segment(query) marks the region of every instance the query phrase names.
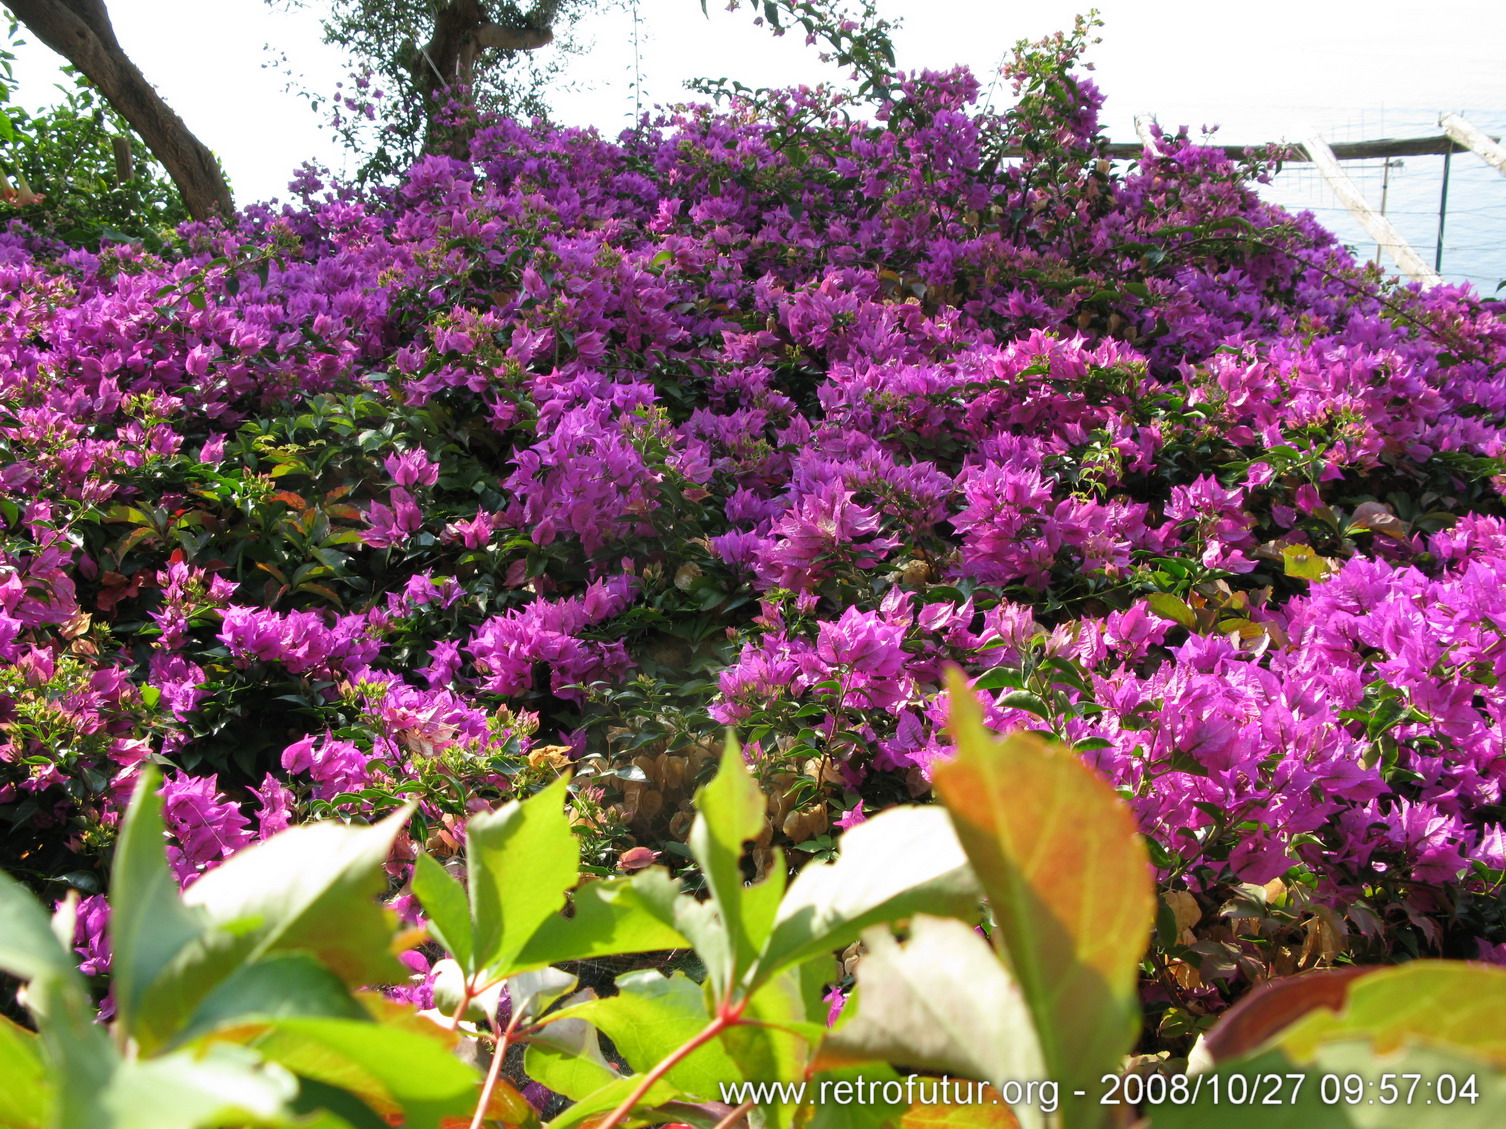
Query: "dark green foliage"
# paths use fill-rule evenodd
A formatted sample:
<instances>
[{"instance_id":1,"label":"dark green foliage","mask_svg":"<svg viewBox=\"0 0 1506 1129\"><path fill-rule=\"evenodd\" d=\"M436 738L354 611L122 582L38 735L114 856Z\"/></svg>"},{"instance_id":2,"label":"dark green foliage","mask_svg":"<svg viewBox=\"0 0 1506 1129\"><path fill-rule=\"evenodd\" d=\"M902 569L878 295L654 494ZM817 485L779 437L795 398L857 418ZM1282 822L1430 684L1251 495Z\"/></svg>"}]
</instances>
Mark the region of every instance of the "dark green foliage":
<instances>
[{"instance_id":1,"label":"dark green foliage","mask_svg":"<svg viewBox=\"0 0 1506 1129\"><path fill-rule=\"evenodd\" d=\"M175 187L143 142L86 78L71 67L63 68L73 87L58 87L63 99L51 108L34 115L13 103L17 85L11 71L12 53L0 49L0 171L6 183L0 187L0 223L18 218L39 234L93 250L109 242L138 242L154 252L172 238L173 228L189 218ZM15 45L16 24L12 18L9 41Z\"/></svg>"}]
</instances>

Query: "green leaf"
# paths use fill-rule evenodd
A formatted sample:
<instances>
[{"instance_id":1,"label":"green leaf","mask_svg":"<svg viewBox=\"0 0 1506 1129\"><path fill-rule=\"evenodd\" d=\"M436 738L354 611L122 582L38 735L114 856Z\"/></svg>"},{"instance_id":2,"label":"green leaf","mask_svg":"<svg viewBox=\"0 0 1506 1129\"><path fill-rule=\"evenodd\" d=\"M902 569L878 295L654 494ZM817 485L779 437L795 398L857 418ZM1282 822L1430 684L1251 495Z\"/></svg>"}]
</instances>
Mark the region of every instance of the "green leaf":
<instances>
[{"instance_id":1,"label":"green leaf","mask_svg":"<svg viewBox=\"0 0 1506 1129\"><path fill-rule=\"evenodd\" d=\"M728 951L706 965L719 994L724 994L753 963L768 940L783 890L784 872L781 857L770 868L769 877L757 886L745 887L741 863L746 842L756 839L768 818L765 797L745 766L737 741L729 732L718 773L697 795L698 813L687 840L694 857L699 862L729 942Z\"/></svg>"},{"instance_id":2,"label":"green leaf","mask_svg":"<svg viewBox=\"0 0 1506 1129\"><path fill-rule=\"evenodd\" d=\"M244 1048L218 1043L205 1052L179 1053L122 1064L85 1118L76 1123L78 1129L198 1129L232 1125L286 1125L289 1103L297 1093L297 1081L285 1070L265 1063Z\"/></svg>"},{"instance_id":3,"label":"green leaf","mask_svg":"<svg viewBox=\"0 0 1506 1129\"><path fill-rule=\"evenodd\" d=\"M566 893L579 882L579 846L563 808L568 781L562 777L526 802L510 802L495 812L473 816L467 824L467 865L474 943L473 964L497 977L511 972L525 945L538 929L564 906Z\"/></svg>"},{"instance_id":4,"label":"green leaf","mask_svg":"<svg viewBox=\"0 0 1506 1129\"><path fill-rule=\"evenodd\" d=\"M1047 720L1051 718L1051 710L1039 696L1033 693L1021 690L1006 695L998 702L1001 708L1017 709L1025 711Z\"/></svg>"},{"instance_id":5,"label":"green leaf","mask_svg":"<svg viewBox=\"0 0 1506 1129\"><path fill-rule=\"evenodd\" d=\"M675 928L688 938L698 958L707 972L707 980L711 989L724 999L730 995L735 958L732 941L714 900L698 902L689 897L676 902Z\"/></svg>"},{"instance_id":6,"label":"green leaf","mask_svg":"<svg viewBox=\"0 0 1506 1129\"><path fill-rule=\"evenodd\" d=\"M564 1017L585 1019L607 1035L628 1065L637 1073L647 1072L703 1031L711 1021L703 988L680 972L667 977L654 970L642 970L617 978L618 996L585 1002L561 1012ZM679 1061L663 1077L679 1091L697 1100L721 1100L717 1083L737 1081L743 1076L719 1039L712 1039Z\"/></svg>"},{"instance_id":7,"label":"green leaf","mask_svg":"<svg viewBox=\"0 0 1506 1129\"><path fill-rule=\"evenodd\" d=\"M154 523L152 517L139 508L122 505L118 505L110 508L106 513L105 518L106 522L128 522L140 526L152 527Z\"/></svg>"},{"instance_id":8,"label":"green leaf","mask_svg":"<svg viewBox=\"0 0 1506 1129\"><path fill-rule=\"evenodd\" d=\"M772 936L757 968L760 978L780 968L850 944L869 926L922 912L940 916L968 916L976 913L981 891L946 812L935 806L892 808L847 831L840 840L840 856L832 863L806 865L781 902Z\"/></svg>"},{"instance_id":9,"label":"green leaf","mask_svg":"<svg viewBox=\"0 0 1506 1129\"><path fill-rule=\"evenodd\" d=\"M634 1076L625 1076L604 1086L579 1101L547 1123L545 1129L573 1129L600 1120L634 1092L641 1080ZM671 1084L659 1079L643 1096L638 1106L641 1111L678 1099L679 1091ZM665 1122L669 1118L646 1114L634 1114L623 1123L630 1126Z\"/></svg>"},{"instance_id":10,"label":"green leaf","mask_svg":"<svg viewBox=\"0 0 1506 1129\"><path fill-rule=\"evenodd\" d=\"M36 1035L0 1014L0 1078L5 1081L0 1087L0 1127L7 1129L29 1129L33 1126L39 1127L50 1122L54 1099L54 1088L43 1063Z\"/></svg>"},{"instance_id":11,"label":"green leaf","mask_svg":"<svg viewBox=\"0 0 1506 1129\"><path fill-rule=\"evenodd\" d=\"M821 1056L821 1065L878 1060L982 1081L1028 1081L1052 1078L1034 1032L1031 1011L1020 987L973 928L957 920L919 916L912 920L909 940L901 945L884 926L864 933L865 954L857 966L856 1014L833 1031ZM1016 1111L1026 1126L1042 1124L1038 1109L1023 1107Z\"/></svg>"},{"instance_id":12,"label":"green leaf","mask_svg":"<svg viewBox=\"0 0 1506 1129\"><path fill-rule=\"evenodd\" d=\"M172 1042L180 1045L219 1029L247 1024L266 1023L283 1017L298 1016L368 1020L369 1016L338 977L306 952L277 953L257 962L244 965L210 991Z\"/></svg>"},{"instance_id":13,"label":"green leaf","mask_svg":"<svg viewBox=\"0 0 1506 1129\"><path fill-rule=\"evenodd\" d=\"M531 968L545 965L685 947L690 942L675 926L677 905L694 902L680 893L678 885L662 867L651 867L627 878L588 882L577 890L572 897L573 916L554 915L537 930L514 962L517 968Z\"/></svg>"},{"instance_id":14,"label":"green leaf","mask_svg":"<svg viewBox=\"0 0 1506 1129\"><path fill-rule=\"evenodd\" d=\"M476 1072L448 1052L445 1033L436 1026L432 1036L393 1026L337 1019L293 1018L278 1020L252 1046L264 1056L298 1073L351 1091L381 1112L383 1104L400 1106L406 1115L403 1124L409 1129L436 1129L442 1118L471 1111L478 1096Z\"/></svg>"},{"instance_id":15,"label":"green leaf","mask_svg":"<svg viewBox=\"0 0 1506 1129\"><path fill-rule=\"evenodd\" d=\"M0 971L45 988L55 984L67 992L85 997L84 983L71 957L55 937L48 914L32 894L4 872L0 870Z\"/></svg>"},{"instance_id":16,"label":"green leaf","mask_svg":"<svg viewBox=\"0 0 1506 1129\"><path fill-rule=\"evenodd\" d=\"M847 1095L864 1094L864 1101L825 1100L816 1102L809 1124L810 1129L889 1129L897 1124L896 1119L904 1109L903 1102L890 1102L883 1097L882 1084L889 1081L904 1082L899 1074L886 1066L870 1062L821 1072L810 1082L819 1096L823 1091L821 1087L848 1084ZM843 1091L826 1090L834 1096ZM867 1088L874 1083L879 1084L877 1089ZM929 1129L924 1126L916 1126L912 1129ZM949 1129L945 1125L934 1129Z\"/></svg>"},{"instance_id":17,"label":"green leaf","mask_svg":"<svg viewBox=\"0 0 1506 1129\"><path fill-rule=\"evenodd\" d=\"M1155 916L1154 886L1148 855L1129 810L1111 787L1072 753L1024 734L1001 740L984 729L980 707L959 670L949 671L950 727L958 749L956 760L937 765L934 783L994 910L995 938L1030 1007L1049 1077L1061 1083L1066 1126L1093 1126L1100 1121L1105 1107L1072 1096L1075 1089L1094 1093L1098 1076L1115 1070L1139 1030L1138 970Z\"/></svg>"},{"instance_id":18,"label":"green leaf","mask_svg":"<svg viewBox=\"0 0 1506 1129\"><path fill-rule=\"evenodd\" d=\"M445 868L425 852L417 856L411 889L422 905L428 918L430 935L449 952L469 975L477 971L474 965L474 940L466 889Z\"/></svg>"},{"instance_id":19,"label":"green leaf","mask_svg":"<svg viewBox=\"0 0 1506 1129\"><path fill-rule=\"evenodd\" d=\"M1153 592L1147 598L1147 603L1153 613L1165 619L1173 621L1190 630L1196 630L1196 618L1193 609L1183 600L1169 593L1161 592Z\"/></svg>"},{"instance_id":20,"label":"green leaf","mask_svg":"<svg viewBox=\"0 0 1506 1129\"><path fill-rule=\"evenodd\" d=\"M1251 221L1245 217L1236 215L1229 215L1209 221L1207 225L1210 230L1218 230L1231 227L1250 232L1255 232L1255 228Z\"/></svg>"},{"instance_id":21,"label":"green leaf","mask_svg":"<svg viewBox=\"0 0 1506 1129\"><path fill-rule=\"evenodd\" d=\"M294 827L234 855L226 863L198 880L185 895L185 903L202 907L213 925L232 928L245 963L279 951L304 950L312 954L353 987L405 979L406 971L388 951L394 935L394 915L374 900L386 890L385 864L395 838L412 813L411 803L373 826L346 826L331 822Z\"/></svg>"},{"instance_id":22,"label":"green leaf","mask_svg":"<svg viewBox=\"0 0 1506 1129\"><path fill-rule=\"evenodd\" d=\"M166 858L159 772L153 767L145 766L123 821L112 871L110 936L115 995L119 1020L125 1032L137 1040L141 1054L149 1056L171 1039L173 1015L156 1015L144 1007L148 991L179 952L207 928L204 914L184 906Z\"/></svg>"},{"instance_id":23,"label":"green leaf","mask_svg":"<svg viewBox=\"0 0 1506 1129\"><path fill-rule=\"evenodd\" d=\"M511 976L505 983L512 1013L524 1023L530 1023L538 1018L556 1002L577 987L578 981L575 975L552 966Z\"/></svg>"},{"instance_id":24,"label":"green leaf","mask_svg":"<svg viewBox=\"0 0 1506 1129\"><path fill-rule=\"evenodd\" d=\"M409 804L375 826L346 826L331 822L294 827L239 852L195 883L184 897L184 903L202 908L208 926L198 938L182 948L148 990L141 1009L157 1030L174 1030L221 983L245 965L254 964L278 952L305 951L350 986L398 982L408 975L389 950L395 934L395 915L374 900L386 890L385 864L395 837L413 810Z\"/></svg>"},{"instance_id":25,"label":"green leaf","mask_svg":"<svg viewBox=\"0 0 1506 1129\"><path fill-rule=\"evenodd\" d=\"M623 1076L607 1061L601 1050L597 1029L583 1018L567 1018L549 1022L531 1036L526 1052L524 1069L529 1078L573 1101L578 1101Z\"/></svg>"},{"instance_id":26,"label":"green leaf","mask_svg":"<svg viewBox=\"0 0 1506 1129\"><path fill-rule=\"evenodd\" d=\"M56 1124L61 1129L84 1129L88 1124L94 1096L105 1087L120 1063L104 1027L95 1022L96 1014L72 957L55 938L50 919L34 897L5 873L0 871L0 970L28 982L27 1007L39 1021L41 1043L54 1070L69 1083L57 1091Z\"/></svg>"},{"instance_id":27,"label":"green leaf","mask_svg":"<svg viewBox=\"0 0 1506 1129\"><path fill-rule=\"evenodd\" d=\"M1286 575L1316 581L1324 580L1331 572L1331 562L1314 552L1309 545L1287 545L1280 547Z\"/></svg>"},{"instance_id":28,"label":"green leaf","mask_svg":"<svg viewBox=\"0 0 1506 1129\"><path fill-rule=\"evenodd\" d=\"M827 1036L823 1007L820 1023L809 1023L800 975L794 970L786 970L756 990L747 1000L743 1013L745 1024L732 1027L720 1036L720 1043L737 1067L738 1077L751 1080L800 1078L805 1076L813 1047ZM792 1103L764 1102L759 1105L768 1129L788 1129L792 1124L798 1107Z\"/></svg>"},{"instance_id":29,"label":"green leaf","mask_svg":"<svg viewBox=\"0 0 1506 1129\"><path fill-rule=\"evenodd\" d=\"M975 688L979 690L995 690L1004 688L1019 689L1022 683L1022 676L1020 670L1009 667L995 667L979 676L975 683Z\"/></svg>"},{"instance_id":30,"label":"green leaf","mask_svg":"<svg viewBox=\"0 0 1506 1129\"><path fill-rule=\"evenodd\" d=\"M388 1123L357 1097L348 1091L312 1079L299 1077L299 1094L292 1107L299 1113L308 1116L311 1120L300 1117L297 1123L299 1129L389 1129Z\"/></svg>"}]
</instances>

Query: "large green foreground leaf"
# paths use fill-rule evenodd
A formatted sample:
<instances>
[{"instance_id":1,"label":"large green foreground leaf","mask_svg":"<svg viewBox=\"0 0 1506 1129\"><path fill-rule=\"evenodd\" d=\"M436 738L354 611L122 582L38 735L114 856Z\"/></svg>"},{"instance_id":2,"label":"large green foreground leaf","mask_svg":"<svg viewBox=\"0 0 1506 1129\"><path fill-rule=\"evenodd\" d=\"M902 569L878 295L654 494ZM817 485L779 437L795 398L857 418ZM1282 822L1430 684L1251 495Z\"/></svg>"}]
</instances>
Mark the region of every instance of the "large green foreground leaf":
<instances>
[{"instance_id":1,"label":"large green foreground leaf","mask_svg":"<svg viewBox=\"0 0 1506 1129\"><path fill-rule=\"evenodd\" d=\"M95 1011L71 955L57 940L47 914L30 892L0 871L0 970L27 982L27 1005L41 1025L40 1048L50 1063L54 1078L67 1084L54 1087L56 1125L62 1129L87 1126L96 1096L107 1087L121 1062L103 1027L95 1023ZM11 1055L23 1069L30 1056L19 1032L7 1041ZM17 1085L23 1095L28 1085L24 1073Z\"/></svg>"},{"instance_id":2,"label":"large green foreground leaf","mask_svg":"<svg viewBox=\"0 0 1506 1129\"><path fill-rule=\"evenodd\" d=\"M54 1087L47 1073L35 1034L22 1028L0 1014L0 1129L24 1129L45 1124L49 1120L54 1099Z\"/></svg>"},{"instance_id":3,"label":"large green foreground leaf","mask_svg":"<svg viewBox=\"0 0 1506 1129\"><path fill-rule=\"evenodd\" d=\"M681 914L677 923L701 953L716 992L721 997L753 966L770 937L785 882L782 855L777 850L768 875L760 883L745 885L742 862L746 844L757 837L768 818L765 796L747 769L737 741L729 734L716 777L697 793L697 814L688 837L688 845L701 866L712 900L703 913Z\"/></svg>"},{"instance_id":4,"label":"large green foreground leaf","mask_svg":"<svg viewBox=\"0 0 1506 1129\"><path fill-rule=\"evenodd\" d=\"M497 975L510 974L522 949L538 929L564 907L566 892L578 883L580 845L572 831L563 806L568 781L562 778L526 802L511 802L495 811L470 818L466 830L468 878L474 949L472 972L485 968Z\"/></svg>"},{"instance_id":5,"label":"large green foreground leaf","mask_svg":"<svg viewBox=\"0 0 1506 1129\"><path fill-rule=\"evenodd\" d=\"M169 1032L151 1023L151 1017L142 1015L147 993L180 951L203 933L207 925L204 914L184 905L166 857L159 774L150 766L144 770L123 822L112 870L110 934L113 982L119 1021L144 1052L150 1054L168 1038Z\"/></svg>"},{"instance_id":6,"label":"large green foreground leaf","mask_svg":"<svg viewBox=\"0 0 1506 1129\"><path fill-rule=\"evenodd\" d=\"M1149 1110L1152 1129L1203 1129L1214 1124L1221 1129L1496 1129L1506 1122L1506 1077L1479 1058L1417 1043L1382 1055L1368 1039L1346 1039L1322 1045L1305 1064L1276 1049L1222 1068L1203 1078L1197 1104L1164 1104Z\"/></svg>"},{"instance_id":7,"label":"large green foreground leaf","mask_svg":"<svg viewBox=\"0 0 1506 1129\"><path fill-rule=\"evenodd\" d=\"M875 1060L899 1063L930 1072L969 1079L1035 1081L1049 1078L1021 989L976 930L959 921L918 915L912 922L909 940L902 945L882 926L864 934L865 954L857 969L857 1013L828 1039L826 1054L855 1061ZM1040 1124L1039 1114L1030 1106L1016 1111L1026 1126Z\"/></svg>"},{"instance_id":8,"label":"large green foreground leaf","mask_svg":"<svg viewBox=\"0 0 1506 1129\"><path fill-rule=\"evenodd\" d=\"M870 925L922 912L938 915L972 916L976 912L981 892L947 813L933 805L890 809L845 832L836 862L807 865L791 885L779 908L773 931L759 969L777 969L850 944Z\"/></svg>"},{"instance_id":9,"label":"large green foreground leaf","mask_svg":"<svg viewBox=\"0 0 1506 1129\"><path fill-rule=\"evenodd\" d=\"M1070 1097L1075 1089L1095 1095L1099 1076L1116 1071L1140 1028L1137 973L1154 917L1154 885L1147 850L1122 799L1073 753L1022 734L1001 740L984 729L980 708L961 672L950 671L951 731L958 748L956 759L935 768L935 786L952 817L958 837L992 905L1000 949L1028 1003L1049 1077L1061 1084L1065 1125L1096 1126L1104 1112L1095 1102Z\"/></svg>"},{"instance_id":10,"label":"large green foreground leaf","mask_svg":"<svg viewBox=\"0 0 1506 1129\"><path fill-rule=\"evenodd\" d=\"M145 1050L181 1042L183 1033L206 1026L194 1011L225 982L278 954L301 953L318 962L343 984L352 987L401 981L408 974L390 950L395 930L395 916L375 899L385 891L386 877L383 868L397 834L412 811L405 807L373 827L323 823L296 827L243 850L197 881L183 897L183 905L201 927L162 964L159 947L146 948L146 923L137 934L149 959L141 969L157 968L154 980L135 984L137 1034ZM147 803L135 809L140 824L161 827L158 809ZM179 936L187 935L187 917L172 916ZM215 1021L230 1018L217 1006Z\"/></svg>"},{"instance_id":11,"label":"large green foreground leaf","mask_svg":"<svg viewBox=\"0 0 1506 1129\"><path fill-rule=\"evenodd\" d=\"M386 890L384 866L396 835L413 811L408 805L371 827L321 823L296 827L241 851L194 884L184 896L185 904L203 909L211 924L236 937L234 949L241 962L252 961L275 951L308 951L352 986L400 981L408 974L389 950L394 934L395 915L375 901Z\"/></svg>"}]
</instances>

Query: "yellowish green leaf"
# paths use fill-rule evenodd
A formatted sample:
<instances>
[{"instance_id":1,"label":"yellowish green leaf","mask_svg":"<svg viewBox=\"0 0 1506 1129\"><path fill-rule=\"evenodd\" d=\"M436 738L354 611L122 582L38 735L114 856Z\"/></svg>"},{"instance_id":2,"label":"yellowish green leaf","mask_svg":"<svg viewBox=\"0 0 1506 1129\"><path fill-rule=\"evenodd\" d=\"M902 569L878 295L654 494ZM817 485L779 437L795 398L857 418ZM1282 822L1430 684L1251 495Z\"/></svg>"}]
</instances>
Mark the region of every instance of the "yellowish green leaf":
<instances>
[{"instance_id":1,"label":"yellowish green leaf","mask_svg":"<svg viewBox=\"0 0 1506 1129\"><path fill-rule=\"evenodd\" d=\"M1174 622L1190 630L1196 630L1196 617L1194 611L1185 601L1174 595L1163 592L1153 592L1147 598L1147 602L1152 612L1160 617Z\"/></svg>"},{"instance_id":2,"label":"yellowish green leaf","mask_svg":"<svg viewBox=\"0 0 1506 1129\"><path fill-rule=\"evenodd\" d=\"M1309 1061L1322 1042L1361 1037L1371 1040L1377 1054L1389 1054L1407 1043L1424 1042L1464 1051L1506 1069L1506 968L1457 961L1425 960L1377 970L1350 980L1342 1010L1311 1009L1271 1041L1298 1061Z\"/></svg>"},{"instance_id":3,"label":"yellowish green leaf","mask_svg":"<svg viewBox=\"0 0 1506 1129\"><path fill-rule=\"evenodd\" d=\"M1286 575L1314 581L1324 580L1331 572L1331 562L1318 554L1309 546L1297 544L1282 546L1281 550Z\"/></svg>"}]
</instances>

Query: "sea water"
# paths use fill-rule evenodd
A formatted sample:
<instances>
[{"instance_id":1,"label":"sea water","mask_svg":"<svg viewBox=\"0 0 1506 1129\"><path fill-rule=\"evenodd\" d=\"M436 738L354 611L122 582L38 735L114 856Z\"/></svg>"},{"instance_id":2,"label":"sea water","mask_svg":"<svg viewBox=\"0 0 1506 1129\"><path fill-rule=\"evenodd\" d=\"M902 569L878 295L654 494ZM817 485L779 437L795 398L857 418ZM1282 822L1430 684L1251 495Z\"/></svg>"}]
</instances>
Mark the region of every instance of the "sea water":
<instances>
[{"instance_id":1,"label":"sea water","mask_svg":"<svg viewBox=\"0 0 1506 1129\"><path fill-rule=\"evenodd\" d=\"M1445 158L1441 155L1418 156L1385 160L1341 161L1341 166L1373 209L1384 211L1403 239L1430 266L1438 262L1441 275L1449 282L1471 284L1483 297L1494 297L1506 274L1506 177L1471 151L1461 151L1449 157L1447 201L1442 193ZM1294 211L1309 210L1361 258L1375 259L1378 249L1373 239L1334 194L1313 164L1293 162L1284 166L1271 183L1260 190L1263 198ZM1346 116L1329 114L1329 126L1317 126L1328 143L1442 135L1437 118L1450 107L1422 109L1360 111ZM1489 135L1506 138L1506 109L1463 112L1468 121ZM1382 252L1382 265L1396 272L1396 263ZM1439 253L1439 211L1444 216L1441 257Z\"/></svg>"}]
</instances>

